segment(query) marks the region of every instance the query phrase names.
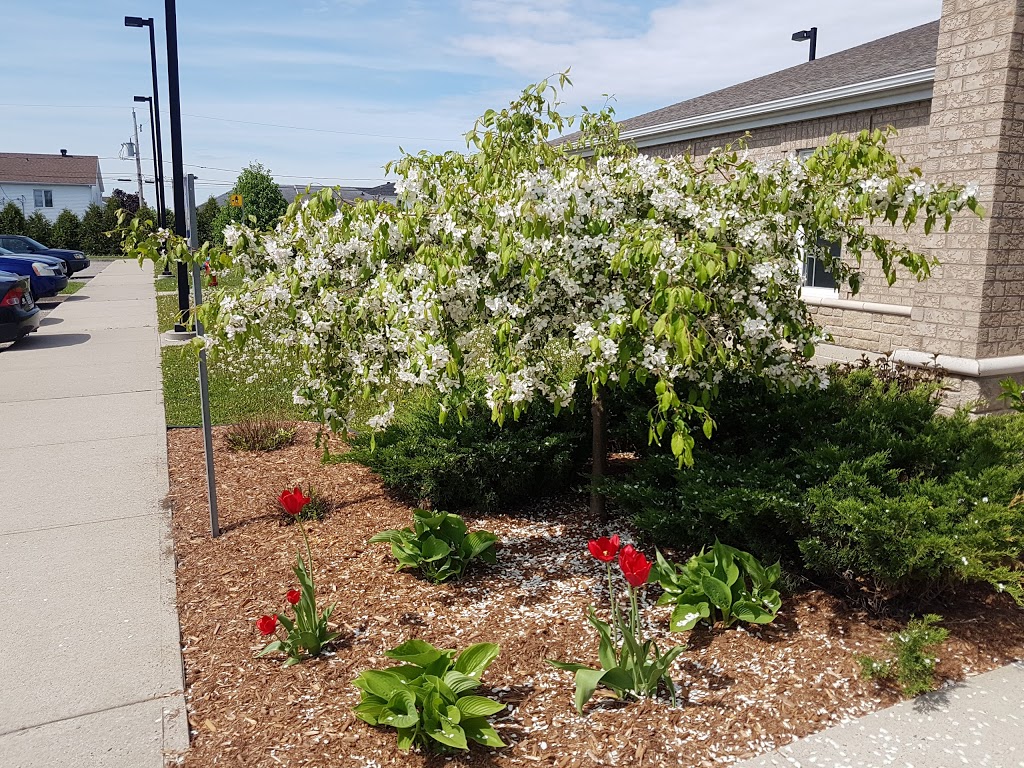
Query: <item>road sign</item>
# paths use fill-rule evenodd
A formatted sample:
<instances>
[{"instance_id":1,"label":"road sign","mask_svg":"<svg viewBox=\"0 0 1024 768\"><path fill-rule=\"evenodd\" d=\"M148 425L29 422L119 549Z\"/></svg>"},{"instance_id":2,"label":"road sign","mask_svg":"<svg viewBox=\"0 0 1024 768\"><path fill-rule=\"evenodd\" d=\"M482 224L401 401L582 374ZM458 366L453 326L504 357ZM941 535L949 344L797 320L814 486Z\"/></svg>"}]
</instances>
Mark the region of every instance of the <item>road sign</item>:
<instances>
[{"instance_id":1,"label":"road sign","mask_svg":"<svg viewBox=\"0 0 1024 768\"><path fill-rule=\"evenodd\" d=\"M229 205L232 207L243 207L243 200L242 195L238 194L231 194L229 197Z\"/></svg>"}]
</instances>

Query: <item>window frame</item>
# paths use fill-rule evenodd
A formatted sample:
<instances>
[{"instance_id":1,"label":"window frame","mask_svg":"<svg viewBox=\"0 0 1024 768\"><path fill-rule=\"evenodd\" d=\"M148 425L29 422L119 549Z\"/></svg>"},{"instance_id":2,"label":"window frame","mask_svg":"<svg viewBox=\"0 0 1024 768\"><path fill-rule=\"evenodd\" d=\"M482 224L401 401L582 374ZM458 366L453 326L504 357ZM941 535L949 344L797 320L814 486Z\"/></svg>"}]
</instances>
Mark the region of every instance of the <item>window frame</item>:
<instances>
[{"instance_id":1,"label":"window frame","mask_svg":"<svg viewBox=\"0 0 1024 768\"><path fill-rule=\"evenodd\" d=\"M823 298L838 298L840 294L840 285L833 277L834 287L808 285L806 245L800 247L800 268L802 284L801 289L801 296ZM814 152L817 148L802 148L796 150L797 159L802 162ZM820 265L825 272L829 274L820 258L812 256L815 265ZM842 254L842 243L829 243L830 248L838 244L840 259Z\"/></svg>"},{"instance_id":2,"label":"window frame","mask_svg":"<svg viewBox=\"0 0 1024 768\"><path fill-rule=\"evenodd\" d=\"M35 209L54 208L53 197L53 190L43 188L37 189L33 188L33 200Z\"/></svg>"}]
</instances>

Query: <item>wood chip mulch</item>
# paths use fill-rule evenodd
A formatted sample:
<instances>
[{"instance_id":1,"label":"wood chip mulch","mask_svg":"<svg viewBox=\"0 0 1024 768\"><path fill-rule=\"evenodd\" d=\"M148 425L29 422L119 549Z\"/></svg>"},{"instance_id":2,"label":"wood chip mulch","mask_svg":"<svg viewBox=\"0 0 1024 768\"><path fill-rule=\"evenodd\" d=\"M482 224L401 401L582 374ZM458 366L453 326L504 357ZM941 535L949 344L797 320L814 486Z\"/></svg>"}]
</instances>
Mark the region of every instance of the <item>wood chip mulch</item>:
<instances>
[{"instance_id":1,"label":"wood chip mulch","mask_svg":"<svg viewBox=\"0 0 1024 768\"><path fill-rule=\"evenodd\" d=\"M369 469L353 464L322 465L313 427L300 424L296 444L270 453L238 453L228 449L222 428L214 433L222 537L210 539L201 431L177 429L167 433L180 617L192 746L182 760L185 766L557 766L710 766L730 763L898 701L896 691L859 678L858 653L884 654L885 637L901 625L869 615L820 590L786 597L778 621L765 627L669 634L667 607L647 610L661 647L688 642L672 673L681 693L680 707L659 699L624 704L598 695L581 718L573 708L573 676L547 666L545 658L597 663L596 635L585 619L586 607L605 601L604 569L587 555L586 540L606 531L589 519L585 502L570 498L491 517L466 517L471 529L483 527L500 535L498 566L475 568L462 582L436 587L404 572L397 574L387 545L367 546L367 538L380 530L408 525L412 508L389 496ZM492 720L509 749L473 748L469 754L444 757L397 751L394 730L370 727L350 713L359 696L350 681L364 669L391 666L383 652L414 636L451 649L486 640L499 643L502 653L485 675L480 693L500 698L508 707ZM276 500L282 488L314 485L334 506L322 522L308 523L320 600L338 603L334 617L343 636L327 655L284 670L276 657L253 658L264 643L254 624L259 615L283 611L285 591L296 585L291 570L301 531L285 523ZM938 672L947 681L987 670L1024 655L1024 614L1007 599L985 596L941 609L951 636L941 654Z\"/></svg>"}]
</instances>

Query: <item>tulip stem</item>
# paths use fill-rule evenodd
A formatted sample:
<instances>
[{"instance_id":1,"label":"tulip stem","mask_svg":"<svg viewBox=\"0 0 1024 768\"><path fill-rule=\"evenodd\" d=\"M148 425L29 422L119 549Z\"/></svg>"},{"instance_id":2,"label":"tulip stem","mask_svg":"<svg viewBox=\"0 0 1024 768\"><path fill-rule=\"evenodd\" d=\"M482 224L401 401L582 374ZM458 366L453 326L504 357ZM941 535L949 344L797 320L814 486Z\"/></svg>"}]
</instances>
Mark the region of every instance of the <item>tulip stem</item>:
<instances>
[{"instance_id":1,"label":"tulip stem","mask_svg":"<svg viewBox=\"0 0 1024 768\"><path fill-rule=\"evenodd\" d=\"M618 644L620 631L619 607L617 601L612 572L611 562L607 562L606 567L608 581L612 623L614 630L614 636L616 645Z\"/></svg>"}]
</instances>

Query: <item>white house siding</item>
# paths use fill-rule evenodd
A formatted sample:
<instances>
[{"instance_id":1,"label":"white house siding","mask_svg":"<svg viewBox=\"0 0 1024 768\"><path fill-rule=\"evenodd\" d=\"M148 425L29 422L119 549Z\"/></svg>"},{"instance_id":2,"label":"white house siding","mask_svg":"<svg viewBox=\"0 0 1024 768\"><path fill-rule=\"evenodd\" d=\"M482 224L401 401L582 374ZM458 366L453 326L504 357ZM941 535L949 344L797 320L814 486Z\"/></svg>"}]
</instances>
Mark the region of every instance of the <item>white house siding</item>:
<instances>
[{"instance_id":1,"label":"white house siding","mask_svg":"<svg viewBox=\"0 0 1024 768\"><path fill-rule=\"evenodd\" d=\"M91 203L103 204L102 197L98 186L45 184L14 183L0 181L0 208L12 201L24 210L26 217L37 211L41 212L53 222L65 207L81 218ZM34 202L34 193L36 189L48 190L52 192L53 207L36 208Z\"/></svg>"}]
</instances>

